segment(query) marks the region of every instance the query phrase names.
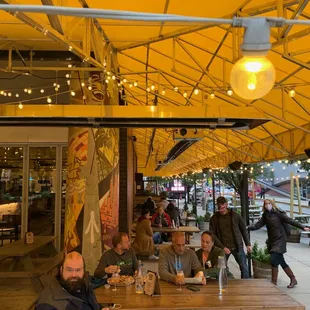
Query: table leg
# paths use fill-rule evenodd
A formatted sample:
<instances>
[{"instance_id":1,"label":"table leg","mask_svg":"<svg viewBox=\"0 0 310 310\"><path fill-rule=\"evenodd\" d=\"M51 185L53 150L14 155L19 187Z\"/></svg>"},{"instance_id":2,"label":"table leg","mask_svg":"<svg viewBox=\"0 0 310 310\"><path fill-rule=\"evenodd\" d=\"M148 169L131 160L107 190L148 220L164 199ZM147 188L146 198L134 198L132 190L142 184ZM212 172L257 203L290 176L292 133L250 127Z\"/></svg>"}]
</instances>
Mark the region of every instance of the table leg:
<instances>
[{"instance_id":1,"label":"table leg","mask_svg":"<svg viewBox=\"0 0 310 310\"><path fill-rule=\"evenodd\" d=\"M31 259L29 255L28 255L26 256L25 256L21 258L21 262L23 263L24 267L25 270L28 271L34 271L34 269L35 269Z\"/></svg>"},{"instance_id":2,"label":"table leg","mask_svg":"<svg viewBox=\"0 0 310 310\"><path fill-rule=\"evenodd\" d=\"M17 266L20 261L19 257L14 257L16 258L13 258L11 263L9 267L9 270L10 272L15 270L16 268L16 264Z\"/></svg>"}]
</instances>

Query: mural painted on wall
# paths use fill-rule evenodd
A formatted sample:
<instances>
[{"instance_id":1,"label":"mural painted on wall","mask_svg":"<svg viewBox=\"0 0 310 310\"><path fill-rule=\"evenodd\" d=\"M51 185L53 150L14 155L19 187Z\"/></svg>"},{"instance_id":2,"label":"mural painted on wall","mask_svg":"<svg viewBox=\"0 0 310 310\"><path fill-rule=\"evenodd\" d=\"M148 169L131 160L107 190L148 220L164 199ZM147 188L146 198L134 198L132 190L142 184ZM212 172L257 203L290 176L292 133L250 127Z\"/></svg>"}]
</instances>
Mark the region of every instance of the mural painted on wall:
<instances>
[{"instance_id":1,"label":"mural painted on wall","mask_svg":"<svg viewBox=\"0 0 310 310\"><path fill-rule=\"evenodd\" d=\"M69 131L68 147L67 170L67 198L65 219L64 246L68 252L80 245L81 241L76 228L76 223L84 206L85 200L85 178L82 177L81 172L82 167L86 165L87 161L88 137L88 129L72 128Z\"/></svg>"},{"instance_id":2,"label":"mural painted on wall","mask_svg":"<svg viewBox=\"0 0 310 310\"><path fill-rule=\"evenodd\" d=\"M119 129L101 128L95 131L95 143L97 163L98 183L98 190L99 196L97 201L97 205L100 211L102 242L102 247L104 250L109 249L112 245L112 237L118 230L119 194ZM87 164L87 151L89 143L88 138L88 129L70 128L69 132L68 163L67 190L67 198L65 228L65 249L69 251L81 245L83 234L83 218L85 201L86 181L81 172L82 167ZM101 75L92 75L92 94L86 93L86 100L87 104L104 104L106 105L117 104L118 100L118 89L113 85L107 85L103 83ZM85 94L81 91L76 91L79 95L74 98L74 104L85 104Z\"/></svg>"},{"instance_id":3,"label":"mural painted on wall","mask_svg":"<svg viewBox=\"0 0 310 310\"><path fill-rule=\"evenodd\" d=\"M97 131L95 139L98 159L97 159L99 175L99 190L100 202L99 200L102 231L103 249L106 250L112 246L112 238L118 230L119 206L119 129L104 128Z\"/></svg>"}]
</instances>

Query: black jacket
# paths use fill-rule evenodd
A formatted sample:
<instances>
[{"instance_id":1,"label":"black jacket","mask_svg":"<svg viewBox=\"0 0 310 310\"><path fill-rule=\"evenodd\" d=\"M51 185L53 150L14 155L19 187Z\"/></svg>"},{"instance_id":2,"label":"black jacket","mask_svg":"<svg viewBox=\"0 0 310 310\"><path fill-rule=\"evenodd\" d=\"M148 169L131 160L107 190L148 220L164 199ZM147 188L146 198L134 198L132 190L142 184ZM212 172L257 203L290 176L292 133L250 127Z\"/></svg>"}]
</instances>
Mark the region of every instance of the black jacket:
<instances>
[{"instance_id":1,"label":"black jacket","mask_svg":"<svg viewBox=\"0 0 310 310\"><path fill-rule=\"evenodd\" d=\"M243 219L240 215L232 210L229 210L232 222L232 233L234 237L237 246L239 250L243 249L243 239L246 246L251 246L249 237L244 220ZM220 213L218 211L211 217L210 222L210 231L212 231L214 235L214 245L223 249L225 248L225 246L222 242L220 233L219 222Z\"/></svg>"},{"instance_id":2,"label":"black jacket","mask_svg":"<svg viewBox=\"0 0 310 310\"><path fill-rule=\"evenodd\" d=\"M303 230L305 228L300 223L295 221L287 216L285 212L275 211L272 210L271 212L267 211L264 212L260 220L255 224L248 227L249 230L255 230L259 229L265 225L266 225L267 229L268 237L268 248L270 252L285 253L286 251L287 235L282 223L286 223L294 226L299 228Z\"/></svg>"},{"instance_id":3,"label":"black jacket","mask_svg":"<svg viewBox=\"0 0 310 310\"><path fill-rule=\"evenodd\" d=\"M61 286L56 278L52 278L49 286L42 291L36 302L35 310L98 310L103 309L101 305L97 303L97 300L94 291L91 286L87 278L86 284L86 295L88 299L88 305L81 299L70 294L64 289Z\"/></svg>"}]
</instances>

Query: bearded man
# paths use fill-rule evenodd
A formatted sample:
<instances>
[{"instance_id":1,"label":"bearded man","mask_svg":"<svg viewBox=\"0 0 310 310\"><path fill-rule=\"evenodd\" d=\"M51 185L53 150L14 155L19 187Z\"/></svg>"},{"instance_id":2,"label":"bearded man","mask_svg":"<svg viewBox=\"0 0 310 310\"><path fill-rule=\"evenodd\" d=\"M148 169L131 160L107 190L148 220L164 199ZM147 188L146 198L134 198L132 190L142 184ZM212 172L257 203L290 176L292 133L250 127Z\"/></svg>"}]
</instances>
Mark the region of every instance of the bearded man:
<instances>
[{"instance_id":1,"label":"bearded man","mask_svg":"<svg viewBox=\"0 0 310 310\"><path fill-rule=\"evenodd\" d=\"M35 310L108 310L108 308L104 308L98 303L92 287L91 288L85 268L84 260L81 254L75 252L71 252L65 256L63 264L60 268L60 275L52 280L49 286L43 290L36 302Z\"/></svg>"}]
</instances>

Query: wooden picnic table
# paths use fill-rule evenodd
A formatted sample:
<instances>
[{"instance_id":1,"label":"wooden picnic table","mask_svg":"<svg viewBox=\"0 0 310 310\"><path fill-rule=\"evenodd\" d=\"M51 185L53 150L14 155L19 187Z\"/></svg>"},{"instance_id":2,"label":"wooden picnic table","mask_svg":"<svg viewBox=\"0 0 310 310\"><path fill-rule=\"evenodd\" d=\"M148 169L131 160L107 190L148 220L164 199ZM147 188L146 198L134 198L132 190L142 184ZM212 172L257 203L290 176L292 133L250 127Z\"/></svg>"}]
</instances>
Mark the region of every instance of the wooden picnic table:
<instances>
[{"instance_id":1,"label":"wooden picnic table","mask_svg":"<svg viewBox=\"0 0 310 310\"><path fill-rule=\"evenodd\" d=\"M192 233L196 233L200 232L200 229L196 226L180 226L179 228L163 227L152 227L153 232L174 233L172 232L185 232L186 237L186 241L189 245L190 243L190 234Z\"/></svg>"},{"instance_id":2,"label":"wooden picnic table","mask_svg":"<svg viewBox=\"0 0 310 310\"><path fill-rule=\"evenodd\" d=\"M12 243L4 245L5 246L0 247L0 259L6 257L13 257L12 262L9 268L9 271L14 271L17 265L20 261L23 265L25 271L34 271L34 266L30 254L38 251L42 248L46 246L57 238L54 236L34 236L34 244L26 244L24 239L20 239ZM55 249L55 253L57 253Z\"/></svg>"},{"instance_id":3,"label":"wooden picnic table","mask_svg":"<svg viewBox=\"0 0 310 310\"><path fill-rule=\"evenodd\" d=\"M114 303L121 304L123 309L155 309L159 310L176 309L231 309L274 309L285 309L304 310L305 307L288 295L281 291L269 281L264 279L249 279L245 280L229 280L227 288L223 295L219 295L218 281L214 280L208 280L207 285L203 286L197 285L200 290L199 292L194 292L186 288L184 284L182 291L177 291L177 286L173 284L162 281L160 281L160 285L161 295L151 297L146 295L141 295L135 294L135 286L119 287L116 292L112 292L111 289L106 289L102 287L95 290L98 302L103 303Z\"/></svg>"}]
</instances>

